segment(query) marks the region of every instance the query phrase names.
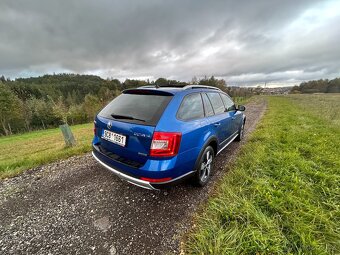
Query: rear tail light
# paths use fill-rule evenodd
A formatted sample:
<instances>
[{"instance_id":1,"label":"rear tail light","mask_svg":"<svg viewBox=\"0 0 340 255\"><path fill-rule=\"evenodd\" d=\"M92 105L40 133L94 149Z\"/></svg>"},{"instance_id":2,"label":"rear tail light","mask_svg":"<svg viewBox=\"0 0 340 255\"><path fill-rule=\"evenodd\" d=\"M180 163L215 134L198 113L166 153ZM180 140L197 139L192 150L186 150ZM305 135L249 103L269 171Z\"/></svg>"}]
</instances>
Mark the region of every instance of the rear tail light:
<instances>
[{"instance_id":1,"label":"rear tail light","mask_svg":"<svg viewBox=\"0 0 340 255\"><path fill-rule=\"evenodd\" d=\"M179 148L182 134L177 132L154 132L150 150L150 156L157 157L167 157L177 155Z\"/></svg>"},{"instance_id":2,"label":"rear tail light","mask_svg":"<svg viewBox=\"0 0 340 255\"><path fill-rule=\"evenodd\" d=\"M94 134L96 137L97 129L95 125L94 124L94 130L93 128Z\"/></svg>"}]
</instances>

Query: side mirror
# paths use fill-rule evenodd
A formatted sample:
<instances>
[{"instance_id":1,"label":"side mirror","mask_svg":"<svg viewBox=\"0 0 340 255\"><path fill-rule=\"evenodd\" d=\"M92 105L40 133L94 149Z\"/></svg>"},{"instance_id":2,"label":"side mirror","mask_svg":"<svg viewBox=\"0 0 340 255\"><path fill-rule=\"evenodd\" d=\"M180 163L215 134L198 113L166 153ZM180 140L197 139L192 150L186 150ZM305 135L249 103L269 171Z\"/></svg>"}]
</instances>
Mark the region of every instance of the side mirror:
<instances>
[{"instance_id":1,"label":"side mirror","mask_svg":"<svg viewBox=\"0 0 340 255\"><path fill-rule=\"evenodd\" d=\"M236 105L232 105L231 107L225 109L225 112L233 111L237 111Z\"/></svg>"},{"instance_id":2,"label":"side mirror","mask_svg":"<svg viewBox=\"0 0 340 255\"><path fill-rule=\"evenodd\" d=\"M239 104L237 110L240 111L245 111L246 108L244 107L246 106L240 105Z\"/></svg>"}]
</instances>

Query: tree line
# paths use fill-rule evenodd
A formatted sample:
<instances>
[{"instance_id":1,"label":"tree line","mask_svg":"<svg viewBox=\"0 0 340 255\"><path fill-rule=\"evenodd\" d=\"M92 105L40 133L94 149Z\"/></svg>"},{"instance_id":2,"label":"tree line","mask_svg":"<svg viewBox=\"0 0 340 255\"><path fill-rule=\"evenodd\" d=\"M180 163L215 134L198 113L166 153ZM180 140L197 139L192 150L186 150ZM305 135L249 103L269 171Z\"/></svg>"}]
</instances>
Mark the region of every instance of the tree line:
<instances>
[{"instance_id":1,"label":"tree line","mask_svg":"<svg viewBox=\"0 0 340 255\"><path fill-rule=\"evenodd\" d=\"M340 93L340 78L336 78L331 80L326 79L314 80L306 82L302 82L299 86L295 86L292 88L291 93L296 93L294 94L301 93Z\"/></svg>"},{"instance_id":2,"label":"tree line","mask_svg":"<svg viewBox=\"0 0 340 255\"><path fill-rule=\"evenodd\" d=\"M175 85L187 85L188 83L179 81L160 78L155 81L126 79L123 83L116 79L103 79L94 75L64 74L54 74L28 78L20 78L13 80L6 79L3 75L0 78L0 135L8 135L42 129L56 127L62 124L67 123L71 125L85 123L92 121L96 113L104 106L115 97L119 95L123 90L152 84L160 86ZM225 81L221 79L217 79L213 77L205 77L201 79L193 78L190 84L198 84L218 87L233 96L238 97L248 97L255 93L255 89L227 87Z\"/></svg>"}]
</instances>

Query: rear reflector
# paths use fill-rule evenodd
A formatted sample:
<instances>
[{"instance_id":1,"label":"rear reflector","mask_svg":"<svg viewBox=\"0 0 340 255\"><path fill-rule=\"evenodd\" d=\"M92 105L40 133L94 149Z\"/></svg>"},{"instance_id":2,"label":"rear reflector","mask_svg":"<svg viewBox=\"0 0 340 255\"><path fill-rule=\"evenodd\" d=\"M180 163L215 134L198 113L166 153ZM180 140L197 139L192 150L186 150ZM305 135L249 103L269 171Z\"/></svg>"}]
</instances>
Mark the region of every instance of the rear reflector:
<instances>
[{"instance_id":1,"label":"rear reflector","mask_svg":"<svg viewBox=\"0 0 340 255\"><path fill-rule=\"evenodd\" d=\"M154 132L150 150L150 156L157 157L168 157L177 155L179 148L182 134L177 132Z\"/></svg>"},{"instance_id":2,"label":"rear reflector","mask_svg":"<svg viewBox=\"0 0 340 255\"><path fill-rule=\"evenodd\" d=\"M163 178L158 179L152 178L142 177L139 179L150 182L151 183L156 183L169 181L173 178L169 177Z\"/></svg>"}]
</instances>

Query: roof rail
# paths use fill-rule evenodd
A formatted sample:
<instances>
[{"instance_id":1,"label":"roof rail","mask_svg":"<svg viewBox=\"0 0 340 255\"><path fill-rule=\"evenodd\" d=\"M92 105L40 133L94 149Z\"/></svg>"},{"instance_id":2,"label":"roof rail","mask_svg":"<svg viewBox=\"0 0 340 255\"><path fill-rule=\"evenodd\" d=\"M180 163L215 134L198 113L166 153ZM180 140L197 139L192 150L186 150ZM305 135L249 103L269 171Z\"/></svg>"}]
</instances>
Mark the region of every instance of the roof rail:
<instances>
[{"instance_id":1,"label":"roof rail","mask_svg":"<svg viewBox=\"0 0 340 255\"><path fill-rule=\"evenodd\" d=\"M153 85L147 85L138 87L139 88L154 88L157 86Z\"/></svg>"},{"instance_id":2,"label":"roof rail","mask_svg":"<svg viewBox=\"0 0 340 255\"><path fill-rule=\"evenodd\" d=\"M179 85L169 85L165 86L149 85L144 85L146 86L141 86L137 88L182 88L186 90L189 89L207 89L220 90L219 88L211 86L201 85L187 85L183 86Z\"/></svg>"},{"instance_id":3,"label":"roof rail","mask_svg":"<svg viewBox=\"0 0 340 255\"><path fill-rule=\"evenodd\" d=\"M146 85L138 87L139 88L182 88L185 86L183 85L174 85L168 84L170 85L161 85L163 86L155 85Z\"/></svg>"},{"instance_id":4,"label":"roof rail","mask_svg":"<svg viewBox=\"0 0 340 255\"><path fill-rule=\"evenodd\" d=\"M188 86L184 86L183 89L207 89L220 90L219 88L211 86L201 85L186 85Z\"/></svg>"}]
</instances>

